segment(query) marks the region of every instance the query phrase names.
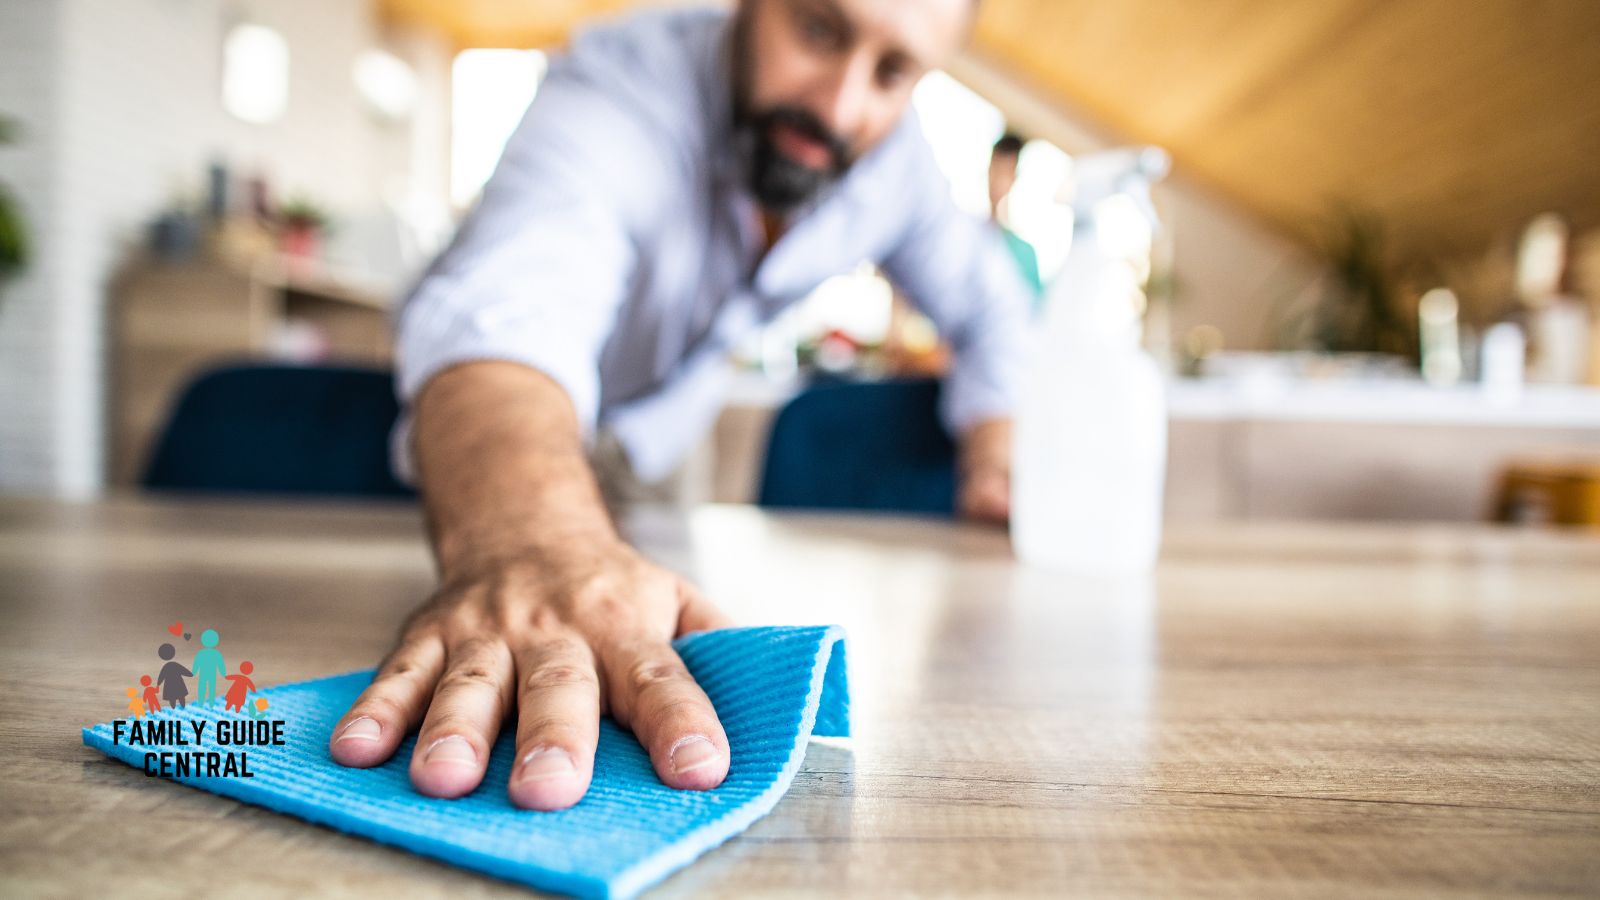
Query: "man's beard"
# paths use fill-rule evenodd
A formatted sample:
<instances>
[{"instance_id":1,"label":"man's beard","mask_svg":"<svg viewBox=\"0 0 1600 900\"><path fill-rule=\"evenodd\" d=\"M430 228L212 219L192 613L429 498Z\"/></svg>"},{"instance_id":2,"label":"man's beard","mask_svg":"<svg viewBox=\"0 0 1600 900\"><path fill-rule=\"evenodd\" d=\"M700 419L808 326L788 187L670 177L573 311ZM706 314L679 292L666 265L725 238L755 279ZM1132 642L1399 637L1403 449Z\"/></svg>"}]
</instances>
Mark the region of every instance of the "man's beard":
<instances>
[{"instance_id":1,"label":"man's beard","mask_svg":"<svg viewBox=\"0 0 1600 900\"><path fill-rule=\"evenodd\" d=\"M754 79L754 63L749 54L748 18L742 6L733 25L734 137L744 171L746 185L761 205L774 212L787 212L809 201L842 177L853 161L848 142L830 131L817 117L802 107L781 104L757 110L749 98L750 87ZM772 136L775 127L787 127L800 134L823 143L829 150L829 164L819 170L785 157L774 144Z\"/></svg>"},{"instance_id":2,"label":"man's beard","mask_svg":"<svg viewBox=\"0 0 1600 900\"><path fill-rule=\"evenodd\" d=\"M843 176L852 162L847 142L832 133L813 115L802 108L781 105L762 111L751 111L740 105L735 123L743 153L747 186L762 206L777 212L791 211L816 196ZM777 127L785 127L824 144L828 148L830 161L824 168L814 168L789 159L775 145L771 135Z\"/></svg>"}]
</instances>

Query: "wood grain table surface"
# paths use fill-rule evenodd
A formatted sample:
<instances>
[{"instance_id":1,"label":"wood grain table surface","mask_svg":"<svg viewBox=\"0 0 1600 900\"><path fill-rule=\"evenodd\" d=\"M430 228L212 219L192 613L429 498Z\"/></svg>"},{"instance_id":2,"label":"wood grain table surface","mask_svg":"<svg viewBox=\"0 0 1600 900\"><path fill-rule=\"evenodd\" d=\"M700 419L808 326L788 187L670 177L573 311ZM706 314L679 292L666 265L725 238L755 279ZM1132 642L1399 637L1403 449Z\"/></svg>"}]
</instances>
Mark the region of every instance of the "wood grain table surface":
<instances>
[{"instance_id":1,"label":"wood grain table surface","mask_svg":"<svg viewBox=\"0 0 1600 900\"><path fill-rule=\"evenodd\" d=\"M630 527L645 552L689 574L743 623L839 623L847 628L858 733L849 749L813 744L791 789L769 817L652 890L650 897L779 895L1480 896L1600 893L1600 538L1573 534L1440 526L1220 525L1172 530L1153 578L1111 580L1060 575L1017 565L998 530L897 518L779 514L714 505L681 516L647 510ZM525 889L154 778L83 747L78 729L119 715L131 674L151 668L150 634L174 619L218 628L233 657L254 659L264 686L373 665L433 579L418 513L403 505L115 499L89 504L0 500L0 896L527 896Z\"/></svg>"}]
</instances>

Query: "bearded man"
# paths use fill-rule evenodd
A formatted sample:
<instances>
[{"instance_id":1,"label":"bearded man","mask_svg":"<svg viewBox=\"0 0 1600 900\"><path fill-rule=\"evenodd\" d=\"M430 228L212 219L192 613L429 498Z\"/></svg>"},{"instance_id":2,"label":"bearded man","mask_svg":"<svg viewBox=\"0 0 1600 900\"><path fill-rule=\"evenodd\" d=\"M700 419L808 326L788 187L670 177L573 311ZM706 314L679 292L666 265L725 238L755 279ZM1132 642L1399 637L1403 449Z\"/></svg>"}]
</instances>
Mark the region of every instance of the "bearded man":
<instances>
[{"instance_id":1,"label":"bearded man","mask_svg":"<svg viewBox=\"0 0 1600 900\"><path fill-rule=\"evenodd\" d=\"M516 728L517 755L507 790L517 806L551 811L576 804L590 784L600 716L608 714L640 740L663 783L682 790L715 788L727 774L730 748L714 709L670 645L675 635L730 623L682 578L644 559L616 532L605 498L651 497L710 426L721 405L731 346L831 277L869 260L937 325L953 351L940 414L960 446L960 507L966 515L1003 520L1007 514L1010 430L1020 344L1030 293L993 225L958 211L908 103L920 77L950 61L970 32L977 0L743 0L731 11L654 11L587 33L555 59L474 211L406 298L397 321L398 387L407 410L394 441L398 466L421 490L441 579L436 594L410 621L394 651L330 736L331 754L345 766L374 766L388 759L411 729L421 729L409 770L414 788L433 797L460 797L479 786L501 725Z\"/></svg>"}]
</instances>

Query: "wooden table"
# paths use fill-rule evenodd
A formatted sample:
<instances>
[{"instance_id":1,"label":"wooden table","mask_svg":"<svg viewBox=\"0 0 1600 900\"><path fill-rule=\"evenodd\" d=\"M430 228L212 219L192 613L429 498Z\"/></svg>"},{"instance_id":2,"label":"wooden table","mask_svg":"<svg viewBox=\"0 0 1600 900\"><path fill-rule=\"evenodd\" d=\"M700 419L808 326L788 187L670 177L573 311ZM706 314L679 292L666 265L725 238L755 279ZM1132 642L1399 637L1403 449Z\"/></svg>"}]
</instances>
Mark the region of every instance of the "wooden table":
<instances>
[{"instance_id":1,"label":"wooden table","mask_svg":"<svg viewBox=\"0 0 1600 900\"><path fill-rule=\"evenodd\" d=\"M656 896L787 894L1405 895L1600 892L1600 542L1591 537L1475 528L1234 526L1172 532L1155 578L1113 581L1060 576L1015 565L1002 535L980 528L896 519L773 515L742 507L705 507L686 519L641 515L634 535L650 553L693 574L731 611L748 623L840 622L849 630L859 731L852 751L817 745L775 813L657 888ZM7 500L0 511L0 895L392 895L517 896L522 889L144 775L82 747L78 727L118 715L129 674L148 667L152 639L172 619L219 628L231 652L255 660L263 684L306 678L371 664L432 578L416 512L404 507L117 500L81 506Z\"/></svg>"}]
</instances>

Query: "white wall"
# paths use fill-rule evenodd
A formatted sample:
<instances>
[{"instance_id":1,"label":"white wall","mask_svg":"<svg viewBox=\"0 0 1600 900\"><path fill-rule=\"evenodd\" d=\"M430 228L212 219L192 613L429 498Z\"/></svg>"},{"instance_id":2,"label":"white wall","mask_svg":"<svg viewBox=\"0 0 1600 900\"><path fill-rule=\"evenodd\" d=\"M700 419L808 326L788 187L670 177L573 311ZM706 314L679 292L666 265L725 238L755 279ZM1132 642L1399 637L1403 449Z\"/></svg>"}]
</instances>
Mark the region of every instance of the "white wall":
<instances>
[{"instance_id":1,"label":"white wall","mask_svg":"<svg viewBox=\"0 0 1600 900\"><path fill-rule=\"evenodd\" d=\"M58 400L53 369L56 359L57 309L51 300L59 269L54 243L42 240L58 223L59 170L51 154L59 135L59 82L54 71L59 54L61 5L47 0L0 3L0 113L16 120L22 131L19 144L0 147L0 179L18 200L32 236L33 264L17 279L0 287L0 487L16 484L40 486L62 483L55 454Z\"/></svg>"},{"instance_id":2,"label":"white wall","mask_svg":"<svg viewBox=\"0 0 1600 900\"><path fill-rule=\"evenodd\" d=\"M155 214L174 199L203 197L206 165L224 157L237 173L264 173L279 196L306 193L353 225L376 218L385 196L401 193L418 163L438 166L440 150L430 155L414 128L380 123L365 110L351 78L351 64L362 49L387 45L435 79L444 77L448 56L442 48L410 34L394 42L380 34L365 0L9 0L0 6L0 112L21 116L29 143L0 155L0 179L21 189L40 257L34 270L0 299L0 491L92 495L104 483L104 331L107 282ZM290 97L284 118L269 125L251 125L226 115L219 101L222 36L240 18L277 28L290 49ZM429 112L419 117L445 137L439 115ZM432 189L439 189L445 173L440 165Z\"/></svg>"}]
</instances>

